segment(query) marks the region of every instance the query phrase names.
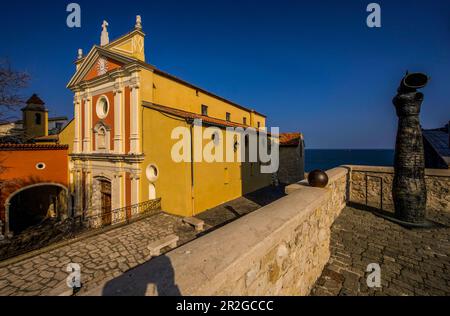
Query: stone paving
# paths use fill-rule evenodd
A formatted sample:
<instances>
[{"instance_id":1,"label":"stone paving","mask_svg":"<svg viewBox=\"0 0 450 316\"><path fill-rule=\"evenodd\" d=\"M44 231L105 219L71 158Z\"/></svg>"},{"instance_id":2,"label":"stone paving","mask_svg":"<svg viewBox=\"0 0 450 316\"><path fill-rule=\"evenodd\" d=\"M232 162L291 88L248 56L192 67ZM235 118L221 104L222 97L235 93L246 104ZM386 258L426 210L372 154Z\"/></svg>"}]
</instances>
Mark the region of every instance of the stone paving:
<instances>
[{"instance_id":1,"label":"stone paving","mask_svg":"<svg viewBox=\"0 0 450 316\"><path fill-rule=\"evenodd\" d=\"M162 213L142 219L136 222L70 244L0 268L0 296L17 295L55 295L66 290L65 281L69 274L66 270L69 263L79 263L81 268L82 288L80 294L97 287L105 282L118 276L150 259L149 251L146 247L152 242L173 234L179 236L179 245L183 244L202 235L274 201L284 195L284 187L268 187L211 209L197 216L205 221L205 232L198 233L190 226L182 222L181 218ZM163 249L163 253L171 249Z\"/></svg>"},{"instance_id":2,"label":"stone paving","mask_svg":"<svg viewBox=\"0 0 450 316\"><path fill-rule=\"evenodd\" d=\"M395 296L421 296L450 295L450 214L430 214L429 218L444 225L431 229L422 229L410 230L401 227L377 216L370 212L347 207L335 222L332 229L331 246L331 257L321 276L312 291L310 295L321 296L372 295ZM366 270L370 263L379 263L381 270L381 288L369 288L366 281L369 274Z\"/></svg>"},{"instance_id":3,"label":"stone paving","mask_svg":"<svg viewBox=\"0 0 450 316\"><path fill-rule=\"evenodd\" d=\"M15 295L57 295L58 289L67 290L63 285L68 275L66 268L69 263L80 263L83 287L81 291L86 291L97 286L104 281L118 276L131 268L143 263L150 258L147 246L150 242L163 238L173 233L180 237L180 243L184 243L194 238L196 233L192 227L182 224L181 219L164 213L160 213L130 224L53 250L2 268L0 268L0 296Z\"/></svg>"}]
</instances>

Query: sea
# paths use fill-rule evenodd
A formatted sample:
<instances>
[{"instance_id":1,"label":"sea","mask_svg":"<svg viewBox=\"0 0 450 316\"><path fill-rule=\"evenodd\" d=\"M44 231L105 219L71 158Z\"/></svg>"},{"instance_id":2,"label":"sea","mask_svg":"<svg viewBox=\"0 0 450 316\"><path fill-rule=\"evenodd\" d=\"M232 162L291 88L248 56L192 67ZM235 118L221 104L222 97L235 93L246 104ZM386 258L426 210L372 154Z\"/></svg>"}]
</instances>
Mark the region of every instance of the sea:
<instances>
[{"instance_id":1,"label":"sea","mask_svg":"<svg viewBox=\"0 0 450 316\"><path fill-rule=\"evenodd\" d=\"M394 150L384 149L377 150L353 149L330 150L324 149L305 149L305 170L307 173L316 169L326 170L343 165L360 165L383 166L393 166L394 158Z\"/></svg>"}]
</instances>

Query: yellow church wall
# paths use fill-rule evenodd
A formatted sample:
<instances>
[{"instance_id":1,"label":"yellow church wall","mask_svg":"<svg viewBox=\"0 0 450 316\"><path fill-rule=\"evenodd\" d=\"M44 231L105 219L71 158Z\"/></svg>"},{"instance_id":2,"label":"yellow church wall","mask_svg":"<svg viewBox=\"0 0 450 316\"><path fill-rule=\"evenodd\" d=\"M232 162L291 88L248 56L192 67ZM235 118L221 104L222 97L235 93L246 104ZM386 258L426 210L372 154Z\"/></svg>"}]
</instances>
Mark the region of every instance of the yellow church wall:
<instances>
[{"instance_id":1,"label":"yellow church wall","mask_svg":"<svg viewBox=\"0 0 450 316\"><path fill-rule=\"evenodd\" d=\"M153 103L180 109L186 111L201 114L201 106L204 105L208 106L208 116L224 120L226 119L226 112L230 113L232 122L243 124L243 118L247 117L247 124L257 128L257 121L261 121L261 127L265 126L265 117L253 112L254 120L254 124L252 124L252 115L251 110L244 109L207 94L201 91L154 72L153 79L154 86L153 93Z\"/></svg>"},{"instance_id":2,"label":"yellow church wall","mask_svg":"<svg viewBox=\"0 0 450 316\"><path fill-rule=\"evenodd\" d=\"M141 92L141 99L145 101L152 102L153 102L153 98L154 88L153 89L154 82L153 80L154 76L153 72L147 69L143 69L139 74L140 78Z\"/></svg>"},{"instance_id":3,"label":"yellow church wall","mask_svg":"<svg viewBox=\"0 0 450 316\"><path fill-rule=\"evenodd\" d=\"M271 184L272 179L270 174L261 174L259 166L259 163L239 162L237 158L239 151L233 151L234 162L226 162L226 152L227 148L226 139L226 131L222 142L224 157L224 162L202 162L194 163L194 215L198 214L206 210L235 199L241 196L255 191ZM203 151L207 144L212 141L209 139L203 139ZM253 172L250 171L251 164L253 164ZM204 125L203 131L207 128ZM225 130L221 129L222 133Z\"/></svg>"},{"instance_id":4,"label":"yellow church wall","mask_svg":"<svg viewBox=\"0 0 450 316\"><path fill-rule=\"evenodd\" d=\"M241 163L236 160L237 153L232 153L236 162L226 162L226 136L223 129L220 129L223 134L223 138L222 142L223 162L202 162L194 163L194 215L198 214L208 209L237 198L242 195L241 175ZM212 139L203 139L203 151ZM203 126L203 131L208 127Z\"/></svg>"},{"instance_id":5,"label":"yellow church wall","mask_svg":"<svg viewBox=\"0 0 450 316\"><path fill-rule=\"evenodd\" d=\"M58 135L58 143L62 145L69 145L68 152L69 155L73 153L73 144L75 136L75 121L73 118L64 128ZM67 176L69 180L69 184L70 192L74 191L72 179L70 177L70 168L67 168L67 172L68 172ZM68 163L70 160L70 158L68 158Z\"/></svg>"},{"instance_id":6,"label":"yellow church wall","mask_svg":"<svg viewBox=\"0 0 450 316\"><path fill-rule=\"evenodd\" d=\"M143 149L145 156L142 166L141 201L149 200L149 182L145 170L149 164L156 165L158 169L158 179L153 183L156 190L156 197L162 199L162 209L169 213L182 216L192 216L200 213L208 209L237 198L245 194L270 185L271 181L271 174L259 174L258 163L254 163L254 171L250 173L250 163L239 163L236 158L238 152L234 152L235 162L214 162L210 163L205 161L193 163L193 191L191 196L191 163L182 162L177 163L172 160L171 153L172 147L179 140L171 140L171 134L173 129L180 126L191 128L184 119L164 114L152 109L144 108L143 113ZM222 145L225 160L226 146L225 137ZM203 139L203 149L211 140Z\"/></svg>"},{"instance_id":7,"label":"yellow church wall","mask_svg":"<svg viewBox=\"0 0 450 316\"><path fill-rule=\"evenodd\" d=\"M68 145L69 147L68 153L71 154L73 151L73 143L75 135L75 124L74 120L71 120L58 135L59 139L59 144Z\"/></svg>"},{"instance_id":8,"label":"yellow church wall","mask_svg":"<svg viewBox=\"0 0 450 316\"><path fill-rule=\"evenodd\" d=\"M174 163L170 155L172 147L178 140L171 140L171 133L174 128L180 126L190 127L182 118L168 116L152 109L144 108L143 113L143 151L146 156L143 166L144 170L150 164L158 165L159 173L158 180L154 183L156 191L156 197L161 197L163 211L182 216L190 216L198 214L206 210L267 186L271 184L271 175L261 174L258 163L253 163L252 171L249 163L231 162L193 163L193 193L191 187L191 163ZM231 121L242 124L244 116L248 119L246 123L256 128L259 121L263 128L265 124L265 117L249 110L243 109L197 90L148 70L141 70L140 75L141 87L140 91L142 100L191 112L201 114L201 104L208 105L208 116L225 120L227 111L231 114ZM149 200L149 182L143 170L141 193L141 201ZM210 140L203 140L203 147L210 142ZM224 152L226 145L224 140Z\"/></svg>"},{"instance_id":9,"label":"yellow church wall","mask_svg":"<svg viewBox=\"0 0 450 316\"><path fill-rule=\"evenodd\" d=\"M190 163L175 163L171 157L171 150L176 141L171 139L171 134L173 129L179 126L188 126L182 121L172 119L159 112L144 107L143 112L143 150L145 157L143 164L143 168L141 186L141 200L145 201L149 199L149 186L150 182L146 175L146 169L148 165L153 164L157 166L158 170L158 177L154 184L156 191L156 197L161 199L163 210L176 215L185 216L192 216L190 197L191 184L190 177Z\"/></svg>"}]
</instances>

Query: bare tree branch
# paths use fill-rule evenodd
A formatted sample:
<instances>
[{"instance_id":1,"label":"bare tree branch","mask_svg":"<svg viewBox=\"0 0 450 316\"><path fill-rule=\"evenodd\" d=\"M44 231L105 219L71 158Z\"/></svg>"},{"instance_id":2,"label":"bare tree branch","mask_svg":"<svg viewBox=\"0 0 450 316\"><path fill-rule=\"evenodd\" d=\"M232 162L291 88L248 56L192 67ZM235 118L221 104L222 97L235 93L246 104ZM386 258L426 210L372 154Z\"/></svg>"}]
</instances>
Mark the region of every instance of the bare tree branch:
<instances>
[{"instance_id":1,"label":"bare tree branch","mask_svg":"<svg viewBox=\"0 0 450 316\"><path fill-rule=\"evenodd\" d=\"M0 120L4 119L8 112L14 111L25 104L25 100L19 93L19 91L27 86L30 79L29 73L24 72L16 71L11 68L9 61L5 60L0 60Z\"/></svg>"}]
</instances>

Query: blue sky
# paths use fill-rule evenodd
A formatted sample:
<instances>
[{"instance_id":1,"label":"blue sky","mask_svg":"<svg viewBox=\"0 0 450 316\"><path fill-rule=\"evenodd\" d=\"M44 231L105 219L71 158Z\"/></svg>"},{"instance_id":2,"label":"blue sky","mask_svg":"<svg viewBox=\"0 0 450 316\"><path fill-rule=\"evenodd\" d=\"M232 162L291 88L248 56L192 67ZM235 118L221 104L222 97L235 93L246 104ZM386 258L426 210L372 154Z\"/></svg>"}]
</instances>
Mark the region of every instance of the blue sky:
<instances>
[{"instance_id":1,"label":"blue sky","mask_svg":"<svg viewBox=\"0 0 450 316\"><path fill-rule=\"evenodd\" d=\"M229 99L267 114L269 126L279 126L282 131L300 131L305 133L307 148L393 148L395 142L396 116L391 102L399 82L406 70L426 72L433 79L425 90L425 100L421 117L424 128L442 127L450 118L450 1L408 1L404 0L378 1L381 6L382 28L372 30L366 26L366 7L371 1L350 0L342 1L258 1L240 0L178 1L126 0L120 8L115 1L77 1L81 6L82 28L72 30L66 26L66 5L72 1L19 1L3 3L0 15L0 58L8 58L16 69L28 71L33 78L25 94L36 92L45 100L52 114L72 116L72 93L64 87L76 69L73 64L78 47L87 52L100 41L101 24L104 18L108 21L110 38L113 39L133 29L136 14L142 15L143 27L146 37L146 61L161 69Z\"/></svg>"}]
</instances>

